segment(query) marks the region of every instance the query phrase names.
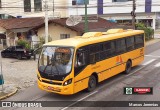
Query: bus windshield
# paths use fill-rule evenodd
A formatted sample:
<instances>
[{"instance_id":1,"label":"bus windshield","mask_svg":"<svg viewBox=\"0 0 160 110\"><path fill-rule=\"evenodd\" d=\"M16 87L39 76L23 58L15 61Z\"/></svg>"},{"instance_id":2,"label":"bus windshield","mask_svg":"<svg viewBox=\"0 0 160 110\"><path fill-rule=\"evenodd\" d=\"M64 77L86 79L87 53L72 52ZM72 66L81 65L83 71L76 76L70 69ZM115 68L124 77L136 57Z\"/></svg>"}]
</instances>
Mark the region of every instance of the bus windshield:
<instances>
[{"instance_id":1,"label":"bus windshield","mask_svg":"<svg viewBox=\"0 0 160 110\"><path fill-rule=\"evenodd\" d=\"M71 70L72 65L73 51L75 49L68 47L57 47L51 46L53 47L43 47L41 55L40 54L38 69L41 74L47 74L51 76L57 75L61 75L68 74Z\"/></svg>"}]
</instances>

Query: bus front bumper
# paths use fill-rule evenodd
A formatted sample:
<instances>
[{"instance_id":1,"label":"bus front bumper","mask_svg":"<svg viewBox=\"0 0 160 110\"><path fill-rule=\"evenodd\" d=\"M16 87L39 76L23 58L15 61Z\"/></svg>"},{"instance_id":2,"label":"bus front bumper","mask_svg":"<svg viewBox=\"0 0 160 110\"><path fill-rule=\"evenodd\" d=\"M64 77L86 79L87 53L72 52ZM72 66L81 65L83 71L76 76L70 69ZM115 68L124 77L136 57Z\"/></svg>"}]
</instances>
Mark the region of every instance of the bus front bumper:
<instances>
[{"instance_id":1,"label":"bus front bumper","mask_svg":"<svg viewBox=\"0 0 160 110\"><path fill-rule=\"evenodd\" d=\"M37 84L38 82L38 87L41 89L46 91L49 92L57 93L58 94L69 95L73 94L73 85L71 84L66 86L54 85L42 82L38 80Z\"/></svg>"}]
</instances>

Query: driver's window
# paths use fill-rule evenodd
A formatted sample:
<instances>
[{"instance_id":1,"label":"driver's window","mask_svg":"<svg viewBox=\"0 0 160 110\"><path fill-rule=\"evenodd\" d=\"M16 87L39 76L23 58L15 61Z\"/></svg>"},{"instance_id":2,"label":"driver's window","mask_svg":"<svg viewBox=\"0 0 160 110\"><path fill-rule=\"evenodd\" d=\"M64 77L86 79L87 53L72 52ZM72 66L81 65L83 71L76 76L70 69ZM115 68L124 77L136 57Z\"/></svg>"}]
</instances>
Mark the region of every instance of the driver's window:
<instances>
[{"instance_id":1,"label":"driver's window","mask_svg":"<svg viewBox=\"0 0 160 110\"><path fill-rule=\"evenodd\" d=\"M86 64L86 56L85 52L77 52L76 56L75 67L79 67L87 65Z\"/></svg>"}]
</instances>

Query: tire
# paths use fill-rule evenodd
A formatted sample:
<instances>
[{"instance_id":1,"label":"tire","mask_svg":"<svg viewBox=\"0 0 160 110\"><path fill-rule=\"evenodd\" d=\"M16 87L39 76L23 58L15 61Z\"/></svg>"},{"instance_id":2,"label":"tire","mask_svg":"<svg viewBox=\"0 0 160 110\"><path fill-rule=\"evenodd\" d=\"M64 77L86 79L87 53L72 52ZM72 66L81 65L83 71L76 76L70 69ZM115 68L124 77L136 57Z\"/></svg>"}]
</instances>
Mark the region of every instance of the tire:
<instances>
[{"instance_id":1,"label":"tire","mask_svg":"<svg viewBox=\"0 0 160 110\"><path fill-rule=\"evenodd\" d=\"M88 82L88 86L87 91L89 92L93 91L96 87L97 83L96 78L94 75L91 75Z\"/></svg>"},{"instance_id":2,"label":"tire","mask_svg":"<svg viewBox=\"0 0 160 110\"><path fill-rule=\"evenodd\" d=\"M30 59L31 57L32 56L27 56L27 59Z\"/></svg>"},{"instance_id":3,"label":"tire","mask_svg":"<svg viewBox=\"0 0 160 110\"><path fill-rule=\"evenodd\" d=\"M132 64L130 60L128 60L126 64L126 67L124 72L125 74L129 74L131 70L132 66Z\"/></svg>"},{"instance_id":4,"label":"tire","mask_svg":"<svg viewBox=\"0 0 160 110\"><path fill-rule=\"evenodd\" d=\"M18 60L21 60L22 59L22 55L20 54L18 54L17 57Z\"/></svg>"},{"instance_id":5,"label":"tire","mask_svg":"<svg viewBox=\"0 0 160 110\"><path fill-rule=\"evenodd\" d=\"M4 53L1 53L2 58L5 58L6 57Z\"/></svg>"}]
</instances>

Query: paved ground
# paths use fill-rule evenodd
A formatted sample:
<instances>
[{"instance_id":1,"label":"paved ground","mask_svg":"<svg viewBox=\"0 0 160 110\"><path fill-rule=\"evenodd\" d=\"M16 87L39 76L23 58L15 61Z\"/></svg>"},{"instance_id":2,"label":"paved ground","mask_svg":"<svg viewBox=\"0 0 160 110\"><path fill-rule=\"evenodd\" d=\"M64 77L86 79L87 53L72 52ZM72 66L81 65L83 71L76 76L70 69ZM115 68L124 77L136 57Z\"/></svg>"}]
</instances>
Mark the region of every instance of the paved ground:
<instances>
[{"instance_id":1,"label":"paved ground","mask_svg":"<svg viewBox=\"0 0 160 110\"><path fill-rule=\"evenodd\" d=\"M5 85L14 86L12 87L17 87L19 91L20 90L24 90L24 89L29 87L35 84L36 80L36 73L37 61L32 60L34 59L29 60L23 59L24 60L19 60L12 58L2 58L3 73L5 84Z\"/></svg>"}]
</instances>

